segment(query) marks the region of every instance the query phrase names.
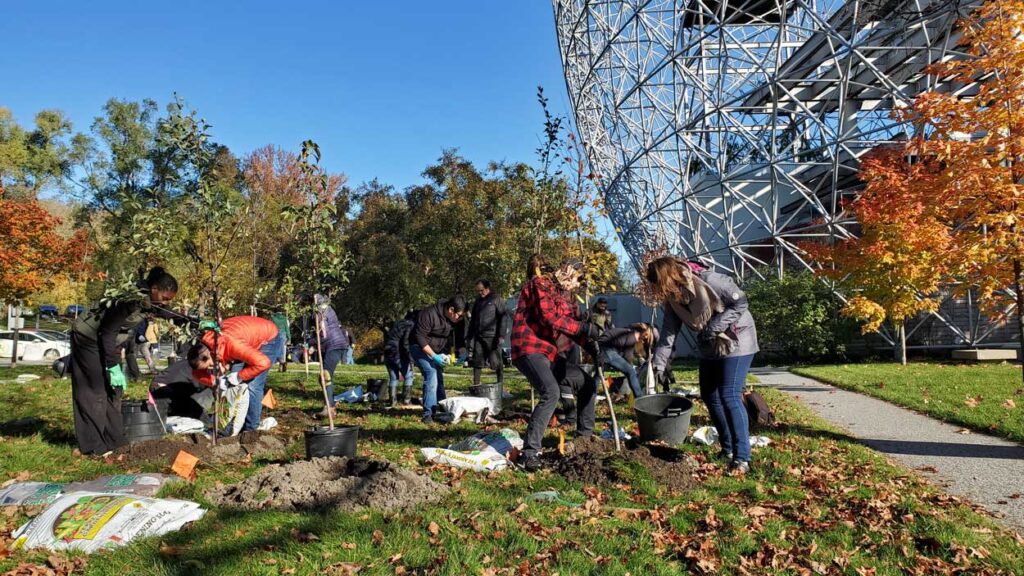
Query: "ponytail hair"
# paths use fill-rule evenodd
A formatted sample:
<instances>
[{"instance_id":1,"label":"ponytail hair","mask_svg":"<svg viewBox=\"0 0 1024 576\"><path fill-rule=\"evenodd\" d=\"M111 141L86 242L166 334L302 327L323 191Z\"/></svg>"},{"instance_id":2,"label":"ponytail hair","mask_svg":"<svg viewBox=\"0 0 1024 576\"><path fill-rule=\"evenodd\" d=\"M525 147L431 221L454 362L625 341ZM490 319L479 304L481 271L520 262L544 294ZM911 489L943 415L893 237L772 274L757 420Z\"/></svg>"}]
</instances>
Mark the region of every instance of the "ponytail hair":
<instances>
[{"instance_id":1,"label":"ponytail hair","mask_svg":"<svg viewBox=\"0 0 1024 576\"><path fill-rule=\"evenodd\" d=\"M529 279L542 275L548 267L546 259L539 253L534 253L529 258L527 264L526 277Z\"/></svg>"},{"instance_id":2,"label":"ponytail hair","mask_svg":"<svg viewBox=\"0 0 1024 576\"><path fill-rule=\"evenodd\" d=\"M154 287L162 291L178 292L178 284L176 279L162 267L157 266L150 269L146 277L145 282L150 288Z\"/></svg>"}]
</instances>

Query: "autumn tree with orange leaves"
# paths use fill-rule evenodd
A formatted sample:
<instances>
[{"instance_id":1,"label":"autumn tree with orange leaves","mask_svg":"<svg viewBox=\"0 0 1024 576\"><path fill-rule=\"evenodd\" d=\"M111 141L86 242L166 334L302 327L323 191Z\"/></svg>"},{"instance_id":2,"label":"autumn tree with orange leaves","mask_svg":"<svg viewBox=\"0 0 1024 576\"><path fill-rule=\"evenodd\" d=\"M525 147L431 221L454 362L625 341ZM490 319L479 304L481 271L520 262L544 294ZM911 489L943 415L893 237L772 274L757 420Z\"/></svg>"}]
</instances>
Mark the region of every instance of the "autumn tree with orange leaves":
<instances>
[{"instance_id":1,"label":"autumn tree with orange leaves","mask_svg":"<svg viewBox=\"0 0 1024 576\"><path fill-rule=\"evenodd\" d=\"M71 239L65 239L56 232L61 221L47 212L35 199L15 200L4 198L4 189L0 186L0 301L20 305L21 301L39 291L49 288L60 275L81 273L87 244L84 231L77 232ZM14 346L12 353L12 366L16 365L17 355L17 329L15 329Z\"/></svg>"},{"instance_id":2,"label":"autumn tree with orange leaves","mask_svg":"<svg viewBox=\"0 0 1024 576\"><path fill-rule=\"evenodd\" d=\"M860 289L850 301L849 313L867 319L869 330L886 318L899 322L920 311L934 309L939 285L954 286L956 291L977 290L983 307L991 313L1008 297L1015 300L1021 338L1024 342L1024 297L1021 259L1024 255L1024 238L1019 227L1024 214L1020 199L1024 191L1024 53L1020 31L1024 29L1024 0L989 0L959 23L968 58L931 65L927 72L942 81L939 89L920 94L911 107L896 112L898 118L914 126L916 136L900 148L876 151L865 160L861 170L868 189L850 207L863 228L862 238L819 250L814 255L838 268L825 274L846 278L846 283ZM966 96L948 92L945 87L975 85L975 94Z\"/></svg>"}]
</instances>

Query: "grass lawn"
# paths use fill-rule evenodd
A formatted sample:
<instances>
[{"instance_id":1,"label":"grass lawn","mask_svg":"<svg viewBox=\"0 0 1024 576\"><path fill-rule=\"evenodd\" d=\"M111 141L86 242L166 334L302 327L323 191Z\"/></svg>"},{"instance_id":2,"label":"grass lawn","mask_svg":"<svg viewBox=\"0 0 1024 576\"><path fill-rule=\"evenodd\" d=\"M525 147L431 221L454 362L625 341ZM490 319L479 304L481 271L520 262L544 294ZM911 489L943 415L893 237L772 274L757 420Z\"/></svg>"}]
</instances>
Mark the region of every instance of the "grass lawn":
<instances>
[{"instance_id":1,"label":"grass lawn","mask_svg":"<svg viewBox=\"0 0 1024 576\"><path fill-rule=\"evenodd\" d=\"M929 415L945 421L1018 441L1024 443L1024 386L1021 381L1021 366L1006 364L909 363L906 367L893 363L869 363L865 364L814 366L794 368L795 373L820 380L843 388L873 396Z\"/></svg>"},{"instance_id":2,"label":"grass lawn","mask_svg":"<svg viewBox=\"0 0 1024 576\"><path fill-rule=\"evenodd\" d=\"M770 574L948 574L958 568L973 574L1024 574L1024 540L848 438L781 393L763 391L783 424L767 433L774 443L755 451L755 472L743 478L731 477L709 459L711 447L684 446L699 461L694 488L678 494L665 494L642 467L624 471L631 483L593 488L569 481L549 470L530 475L515 470L487 475L431 467L428 472L454 489L446 500L401 513L323 513L246 512L212 508L204 518L185 530L83 558L85 573L118 576L130 574L409 574L677 574L691 572ZM0 481L12 478L67 481L126 471L122 464L74 456L68 381L46 377L28 384L0 383L0 424L27 417L39 418L37 433L0 436ZM340 408L340 422L361 425L360 450L364 455L392 460L407 468L422 468L416 457L420 446L445 446L477 430L467 421L454 426L421 425L415 412L389 417L362 406ZM316 389L299 390L303 372L272 373L270 384L279 400L276 417L319 410ZM268 462L257 461L244 466L215 468L200 465L198 480L173 486L165 495L205 502L203 491L218 482L231 483L249 475ZM31 551L0 554L0 572L20 568L29 575L31 563L64 565L64 555ZM378 366L340 366L337 375L339 389L385 372ZM556 489L564 498L589 505L576 508L529 500L531 492ZM0 515L0 542L26 518L24 510ZM529 391L521 377L509 378L518 409L529 409ZM470 381L466 370L452 370L447 388L464 391ZM633 429L633 422L624 405L617 408L625 428ZM293 437L292 454L302 453L301 439ZM608 416L605 405L598 412L600 430ZM696 413L693 426L706 424L705 414ZM12 372L0 368L0 381L12 379ZM677 379L694 379L694 374L678 370ZM145 394L137 384L129 394ZM522 433L525 422L511 424Z\"/></svg>"}]
</instances>

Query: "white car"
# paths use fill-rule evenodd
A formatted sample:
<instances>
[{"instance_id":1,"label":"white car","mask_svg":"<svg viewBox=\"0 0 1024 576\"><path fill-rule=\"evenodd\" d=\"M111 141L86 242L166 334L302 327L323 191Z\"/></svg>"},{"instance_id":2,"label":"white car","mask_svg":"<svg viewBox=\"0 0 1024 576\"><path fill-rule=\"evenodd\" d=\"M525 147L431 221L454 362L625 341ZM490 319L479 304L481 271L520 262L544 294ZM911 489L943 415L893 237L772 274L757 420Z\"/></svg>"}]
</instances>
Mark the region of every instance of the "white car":
<instances>
[{"instance_id":1,"label":"white car","mask_svg":"<svg viewBox=\"0 0 1024 576\"><path fill-rule=\"evenodd\" d=\"M46 333L29 330L21 330L17 333L19 337L18 346L18 360L31 361L53 361L70 353L70 342ZM13 350L13 331L0 331L0 358L10 358Z\"/></svg>"}]
</instances>

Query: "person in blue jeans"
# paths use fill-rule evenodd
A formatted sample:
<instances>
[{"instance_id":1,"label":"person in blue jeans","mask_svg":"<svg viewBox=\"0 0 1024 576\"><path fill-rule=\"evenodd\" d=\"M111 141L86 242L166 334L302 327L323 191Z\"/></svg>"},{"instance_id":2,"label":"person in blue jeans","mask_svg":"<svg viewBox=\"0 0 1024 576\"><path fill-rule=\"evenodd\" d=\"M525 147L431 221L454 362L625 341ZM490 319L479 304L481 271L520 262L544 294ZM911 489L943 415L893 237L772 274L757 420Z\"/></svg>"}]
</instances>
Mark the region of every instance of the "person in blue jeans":
<instances>
[{"instance_id":1,"label":"person in blue jeans","mask_svg":"<svg viewBox=\"0 0 1024 576\"><path fill-rule=\"evenodd\" d=\"M627 379L631 390L635 398L643 397L644 393L640 386L639 379L634 363L638 348L648 348L656 338L651 335L657 333L649 326L643 323L637 323L628 327L612 328L604 332L599 340L604 362L623 373Z\"/></svg>"},{"instance_id":2,"label":"person in blue jeans","mask_svg":"<svg viewBox=\"0 0 1024 576\"><path fill-rule=\"evenodd\" d=\"M309 338L309 342L315 351L319 339L320 349L322 353L321 368L325 373L328 402L321 415L326 417L328 412L333 412L335 405L333 383L333 375L337 366L344 358L347 350L350 346L349 333L341 324L336 313L330 305L330 298L317 293L314 297L315 312L312 321L317 331Z\"/></svg>"},{"instance_id":3,"label":"person in blue jeans","mask_svg":"<svg viewBox=\"0 0 1024 576\"><path fill-rule=\"evenodd\" d=\"M663 321L660 337L653 353L653 366L658 380L663 380L670 369L669 365L676 335L684 325L695 333L699 358L699 372L700 392L718 436L721 447L720 458L729 461L730 471L742 474L750 471L751 454L749 440L749 425L741 394L752 359L759 350L754 319L749 311L747 297L730 277L712 271L698 263L665 256L651 261L646 268L645 279L654 294L663 304Z\"/></svg>"},{"instance_id":4,"label":"person in blue jeans","mask_svg":"<svg viewBox=\"0 0 1024 576\"><path fill-rule=\"evenodd\" d=\"M439 401L446 398L444 386L443 370L449 359L443 354L454 326L461 321L466 309L465 299L459 294L450 299L422 309L416 313L409 350L411 358L423 376L423 422L432 423L434 410Z\"/></svg>"}]
</instances>

